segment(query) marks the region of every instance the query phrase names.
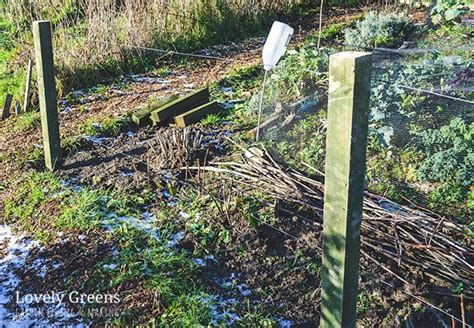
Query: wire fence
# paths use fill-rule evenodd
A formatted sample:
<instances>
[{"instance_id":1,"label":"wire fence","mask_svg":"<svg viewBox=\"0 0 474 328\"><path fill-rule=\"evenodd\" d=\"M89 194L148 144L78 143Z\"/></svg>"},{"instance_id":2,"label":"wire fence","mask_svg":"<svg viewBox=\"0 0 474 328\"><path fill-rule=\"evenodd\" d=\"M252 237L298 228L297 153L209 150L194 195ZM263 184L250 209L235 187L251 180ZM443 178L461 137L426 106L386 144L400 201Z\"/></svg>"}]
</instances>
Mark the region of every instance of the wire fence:
<instances>
[{"instance_id":1,"label":"wire fence","mask_svg":"<svg viewBox=\"0 0 474 328\"><path fill-rule=\"evenodd\" d=\"M458 183L452 196L466 205L466 210L470 211L467 205L470 186L474 183L469 176L472 171L472 131L474 102L473 98L474 64L470 58L457 55L443 56L439 50L421 51L417 49L405 52L374 48L371 89L369 159L374 156L380 161L406 161L402 163L393 163L395 169L404 171L396 175L382 172L391 175L382 183L395 184L405 184L416 191L412 196L424 204L448 184ZM327 70L328 58L331 52L323 49L319 52L301 49L298 53L288 56L269 77L265 92L261 134L273 154L283 161L304 170L310 165L320 172L324 171L325 130L326 126ZM369 173L373 182L386 177L377 177L380 173L370 165L377 166L382 163L369 161ZM256 109L257 99L255 95L251 107ZM345 46L342 50L360 50Z\"/></svg>"}]
</instances>

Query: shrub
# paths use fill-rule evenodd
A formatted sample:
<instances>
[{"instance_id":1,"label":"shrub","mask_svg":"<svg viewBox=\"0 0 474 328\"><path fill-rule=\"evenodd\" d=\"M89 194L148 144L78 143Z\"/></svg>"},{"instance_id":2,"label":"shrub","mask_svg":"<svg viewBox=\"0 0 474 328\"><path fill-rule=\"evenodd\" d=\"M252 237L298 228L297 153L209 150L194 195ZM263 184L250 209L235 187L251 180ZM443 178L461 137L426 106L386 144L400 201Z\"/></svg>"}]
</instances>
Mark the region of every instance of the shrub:
<instances>
[{"instance_id":1,"label":"shrub","mask_svg":"<svg viewBox=\"0 0 474 328\"><path fill-rule=\"evenodd\" d=\"M394 13L382 14L377 14L373 12L369 12L363 21L357 21L355 28L344 30L345 43L350 46L366 48L366 47L393 46L403 39L411 25L411 21L408 17Z\"/></svg>"}]
</instances>

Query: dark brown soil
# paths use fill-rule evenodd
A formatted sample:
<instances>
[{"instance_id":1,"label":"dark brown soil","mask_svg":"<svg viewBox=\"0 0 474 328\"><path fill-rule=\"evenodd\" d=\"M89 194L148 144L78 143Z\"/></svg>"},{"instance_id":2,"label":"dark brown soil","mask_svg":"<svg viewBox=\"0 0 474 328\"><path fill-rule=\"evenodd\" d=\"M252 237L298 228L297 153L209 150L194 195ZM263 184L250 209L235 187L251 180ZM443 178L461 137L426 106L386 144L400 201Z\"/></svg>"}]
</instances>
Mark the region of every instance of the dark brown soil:
<instances>
[{"instance_id":1,"label":"dark brown soil","mask_svg":"<svg viewBox=\"0 0 474 328\"><path fill-rule=\"evenodd\" d=\"M79 151L67 157L59 173L69 178L72 183L86 184L104 188L114 187L124 190L141 190L147 187L161 187L163 177L168 179L182 177L184 173L180 167L202 165L225 151L224 131L220 130L193 127L185 129L148 127L141 129L134 129L112 138L94 138L84 139L84 147Z\"/></svg>"}]
</instances>

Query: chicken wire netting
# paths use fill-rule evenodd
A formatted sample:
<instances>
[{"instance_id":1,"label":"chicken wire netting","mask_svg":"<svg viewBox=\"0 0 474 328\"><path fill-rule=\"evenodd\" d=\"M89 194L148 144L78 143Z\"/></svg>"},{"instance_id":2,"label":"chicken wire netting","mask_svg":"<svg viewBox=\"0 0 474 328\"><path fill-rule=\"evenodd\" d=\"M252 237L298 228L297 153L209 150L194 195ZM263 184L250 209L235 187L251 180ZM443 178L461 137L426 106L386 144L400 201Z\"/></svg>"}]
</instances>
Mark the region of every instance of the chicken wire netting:
<instances>
[{"instance_id":1,"label":"chicken wire netting","mask_svg":"<svg viewBox=\"0 0 474 328\"><path fill-rule=\"evenodd\" d=\"M473 207L472 177L474 161L473 141L474 131L473 115L474 103L474 64L472 60L473 47L460 49L402 49L398 50L384 49L371 49L373 60L371 76L371 89L367 162L367 180L368 188L380 194L396 200L413 201L420 205L439 203L454 205L462 211L461 216L468 217ZM317 50L313 47L305 47L289 52L276 68L269 72L265 88L259 137L267 149L278 161L311 174L320 174L324 172L328 79L327 69L330 55L339 51L361 50L346 47ZM260 98L256 94L251 101L251 108L258 110Z\"/></svg>"}]
</instances>

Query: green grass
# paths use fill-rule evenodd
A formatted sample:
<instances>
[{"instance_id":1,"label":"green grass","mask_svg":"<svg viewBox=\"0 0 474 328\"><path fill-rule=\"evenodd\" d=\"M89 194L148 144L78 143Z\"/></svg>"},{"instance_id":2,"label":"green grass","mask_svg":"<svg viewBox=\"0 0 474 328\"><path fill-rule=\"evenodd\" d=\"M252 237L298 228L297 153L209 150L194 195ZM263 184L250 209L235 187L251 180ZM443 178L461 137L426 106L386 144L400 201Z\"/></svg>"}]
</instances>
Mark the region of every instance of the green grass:
<instances>
[{"instance_id":1,"label":"green grass","mask_svg":"<svg viewBox=\"0 0 474 328\"><path fill-rule=\"evenodd\" d=\"M369 310L373 310L379 307L381 307L381 300L379 296L375 294L368 294L364 292L362 292L358 295L357 308L357 316L361 316L368 312Z\"/></svg>"},{"instance_id":2,"label":"green grass","mask_svg":"<svg viewBox=\"0 0 474 328\"><path fill-rule=\"evenodd\" d=\"M18 116L16 121L13 127L13 131L18 133L19 132L25 132L29 130L39 126L41 122L40 115L39 111L33 110L35 111L31 111L24 113L22 113Z\"/></svg>"},{"instance_id":3,"label":"green grass","mask_svg":"<svg viewBox=\"0 0 474 328\"><path fill-rule=\"evenodd\" d=\"M22 90L25 82L26 76L26 67L22 67L17 69L12 69L10 62L18 55L18 51L16 49L12 49L8 50L0 46L0 103L2 107L5 101L6 94L13 94L13 106L16 101L21 101L23 96L22 95Z\"/></svg>"},{"instance_id":4,"label":"green grass","mask_svg":"<svg viewBox=\"0 0 474 328\"><path fill-rule=\"evenodd\" d=\"M78 230L85 231L100 228L103 220L113 213L119 215L136 215L150 194L138 195L123 194L118 192L96 190L85 187L75 190L67 185L53 173L48 172L40 173L34 172L24 176L19 185L15 187L15 193L3 201L4 212L3 221L13 223L22 230L36 235L42 242L46 242L59 231ZM42 235L37 235L40 230Z\"/></svg>"},{"instance_id":5,"label":"green grass","mask_svg":"<svg viewBox=\"0 0 474 328\"><path fill-rule=\"evenodd\" d=\"M200 121L201 125L206 126L213 126L218 124L222 122L223 120L223 118L218 114L210 114Z\"/></svg>"},{"instance_id":6,"label":"green grass","mask_svg":"<svg viewBox=\"0 0 474 328\"><path fill-rule=\"evenodd\" d=\"M159 310L160 315L155 318L144 312L139 308L129 307L116 318L106 323L116 325L127 325L147 321L150 325L169 326L183 326L208 325L210 321L210 297L204 293L199 278L199 268L187 253L168 247L169 238L164 233L157 239L126 224L112 231L112 237L120 247L119 252L115 259L108 258L96 265L90 278L83 282L81 289L94 290L99 293L105 293L120 286L140 286L152 292L158 297L156 306ZM111 263L116 264L115 269L104 267ZM69 280L68 285L74 285L74 280Z\"/></svg>"},{"instance_id":7,"label":"green grass","mask_svg":"<svg viewBox=\"0 0 474 328\"><path fill-rule=\"evenodd\" d=\"M77 129L81 135L93 136L108 135L116 135L120 132L123 127L127 126L130 122L128 117L107 117L103 118L90 118L83 122L78 125Z\"/></svg>"},{"instance_id":8,"label":"green grass","mask_svg":"<svg viewBox=\"0 0 474 328\"><path fill-rule=\"evenodd\" d=\"M120 247L117 258L107 257L92 269L92 275L81 284L81 290L90 290L104 293L120 286L142 286L159 296L160 315L156 318L151 317L138 308L129 307L120 316L107 323L122 325L143 322L143 318L148 318L150 323L162 326L181 326L208 325L211 319L210 314L211 298L204 293L199 278L199 268L187 252L171 248L167 245L173 236L167 229L160 229L160 234L158 239L144 231L138 230L126 223L122 223L111 231L108 235ZM150 192L135 194L125 194L118 191L106 191L83 187L78 189L68 186L61 178L50 172L41 173L33 172L22 177L23 181L13 188L14 194L4 199L2 221L12 224L19 229L31 234L42 243L49 243L59 232L67 234L69 230L84 233L93 230L100 229L111 216L140 218L143 205L155 196ZM79 287L73 284L77 278L73 273L66 285ZM112 262L117 265L114 270L103 266ZM164 204L163 216L169 217L168 207Z\"/></svg>"}]
</instances>

